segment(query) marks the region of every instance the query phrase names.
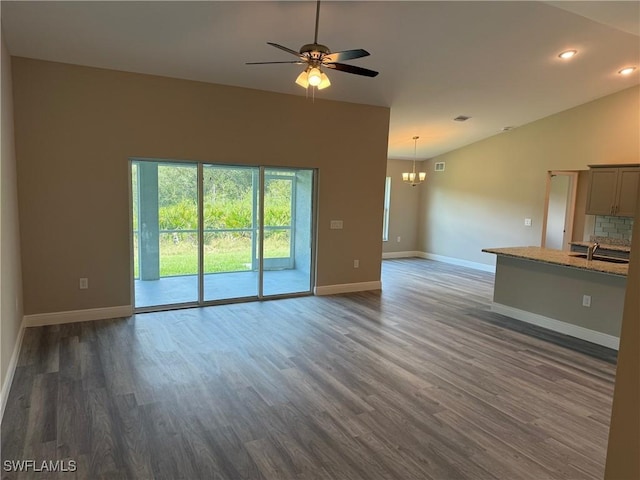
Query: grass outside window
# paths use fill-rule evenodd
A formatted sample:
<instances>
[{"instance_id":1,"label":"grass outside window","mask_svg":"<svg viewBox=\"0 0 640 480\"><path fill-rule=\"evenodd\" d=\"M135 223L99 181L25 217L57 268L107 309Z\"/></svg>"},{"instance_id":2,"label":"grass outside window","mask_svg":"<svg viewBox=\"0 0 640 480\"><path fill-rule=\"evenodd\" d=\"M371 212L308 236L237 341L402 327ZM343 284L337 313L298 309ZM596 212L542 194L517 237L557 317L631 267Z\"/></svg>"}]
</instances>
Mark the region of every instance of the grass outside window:
<instances>
[{"instance_id":1,"label":"grass outside window","mask_svg":"<svg viewBox=\"0 0 640 480\"><path fill-rule=\"evenodd\" d=\"M251 240L249 232L215 233L206 232L205 236L204 253L204 274L225 272L246 271L251 270ZM196 275L198 270L197 233L160 233L160 277L186 275ZM290 253L290 241L288 231L275 231L265 235L264 248L266 258L275 258L288 257ZM139 279L138 246L137 233L134 237L134 278Z\"/></svg>"}]
</instances>

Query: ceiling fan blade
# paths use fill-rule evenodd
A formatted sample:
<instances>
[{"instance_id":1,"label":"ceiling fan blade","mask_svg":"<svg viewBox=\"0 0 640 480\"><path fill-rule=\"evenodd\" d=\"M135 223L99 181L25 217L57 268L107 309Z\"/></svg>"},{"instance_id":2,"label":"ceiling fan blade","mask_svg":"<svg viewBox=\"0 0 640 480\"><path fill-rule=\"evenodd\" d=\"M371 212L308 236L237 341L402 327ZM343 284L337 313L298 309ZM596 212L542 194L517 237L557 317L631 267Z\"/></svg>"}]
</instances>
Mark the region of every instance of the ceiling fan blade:
<instances>
[{"instance_id":1,"label":"ceiling fan blade","mask_svg":"<svg viewBox=\"0 0 640 480\"><path fill-rule=\"evenodd\" d=\"M302 55L298 52L287 47L271 42L267 42L267 44L299 57Z\"/></svg>"},{"instance_id":2,"label":"ceiling fan blade","mask_svg":"<svg viewBox=\"0 0 640 480\"><path fill-rule=\"evenodd\" d=\"M336 52L323 56L323 61L332 62L336 62L354 59L363 57L371 55L370 53L363 49L355 49L353 50L348 50L344 51Z\"/></svg>"},{"instance_id":3,"label":"ceiling fan blade","mask_svg":"<svg viewBox=\"0 0 640 480\"><path fill-rule=\"evenodd\" d=\"M325 65L326 67L348 73L360 75L369 77L373 77L377 76L379 72L356 66L340 63L329 63Z\"/></svg>"},{"instance_id":4,"label":"ceiling fan blade","mask_svg":"<svg viewBox=\"0 0 640 480\"><path fill-rule=\"evenodd\" d=\"M300 60L299 60L297 61L279 61L259 62L247 62L244 64L249 65L270 64L297 64L301 65L306 63Z\"/></svg>"}]
</instances>

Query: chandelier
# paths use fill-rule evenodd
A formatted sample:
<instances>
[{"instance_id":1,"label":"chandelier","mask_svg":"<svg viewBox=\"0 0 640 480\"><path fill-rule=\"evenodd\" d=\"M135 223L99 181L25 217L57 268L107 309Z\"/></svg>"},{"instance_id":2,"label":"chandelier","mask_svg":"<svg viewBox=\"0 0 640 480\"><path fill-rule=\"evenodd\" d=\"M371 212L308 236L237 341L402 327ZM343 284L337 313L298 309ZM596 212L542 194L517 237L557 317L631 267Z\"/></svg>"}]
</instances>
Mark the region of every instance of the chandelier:
<instances>
[{"instance_id":1,"label":"chandelier","mask_svg":"<svg viewBox=\"0 0 640 480\"><path fill-rule=\"evenodd\" d=\"M413 186L420 184L426 180L426 172L420 172L416 173L416 160L417 144L418 136L413 136L414 144L414 151L413 168L412 172L408 172L402 173L402 178L404 182Z\"/></svg>"}]
</instances>

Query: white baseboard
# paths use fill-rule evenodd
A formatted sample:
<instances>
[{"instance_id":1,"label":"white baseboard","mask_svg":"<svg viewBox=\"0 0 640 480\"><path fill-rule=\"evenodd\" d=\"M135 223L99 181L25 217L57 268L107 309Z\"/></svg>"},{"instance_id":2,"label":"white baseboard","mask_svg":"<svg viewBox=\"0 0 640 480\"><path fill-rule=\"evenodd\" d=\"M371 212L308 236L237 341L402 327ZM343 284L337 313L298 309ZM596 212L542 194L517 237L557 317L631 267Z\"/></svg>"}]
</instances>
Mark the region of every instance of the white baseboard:
<instances>
[{"instance_id":1,"label":"white baseboard","mask_svg":"<svg viewBox=\"0 0 640 480\"><path fill-rule=\"evenodd\" d=\"M404 251L400 252L386 252L382 254L382 259L411 258L417 257L422 258L422 252L416 251Z\"/></svg>"},{"instance_id":2,"label":"white baseboard","mask_svg":"<svg viewBox=\"0 0 640 480\"><path fill-rule=\"evenodd\" d=\"M129 305L98 308L63 312L57 312L40 314L24 315L24 323L26 327L30 327L89 321L115 318L130 317L133 313L133 306Z\"/></svg>"},{"instance_id":3,"label":"white baseboard","mask_svg":"<svg viewBox=\"0 0 640 480\"><path fill-rule=\"evenodd\" d=\"M26 328L24 319L23 318L16 340L2 387L0 395L0 423L4 415L5 409L13 380L19 357L23 340L25 329Z\"/></svg>"},{"instance_id":4,"label":"white baseboard","mask_svg":"<svg viewBox=\"0 0 640 480\"><path fill-rule=\"evenodd\" d=\"M462 266L491 273L495 273L496 268L495 265L491 265L475 262L470 261L457 258L444 256L425 252L420 252L422 258L460 266Z\"/></svg>"},{"instance_id":5,"label":"white baseboard","mask_svg":"<svg viewBox=\"0 0 640 480\"><path fill-rule=\"evenodd\" d=\"M381 281L372 281L366 282L345 284L341 284L322 286L316 286L314 289L314 294L319 296L326 295L331 295L335 294L357 292L361 291L378 290L382 290L382 285Z\"/></svg>"},{"instance_id":6,"label":"white baseboard","mask_svg":"<svg viewBox=\"0 0 640 480\"><path fill-rule=\"evenodd\" d=\"M537 314L529 312L505 305L493 302L491 308L492 311L515 319L521 321L535 325L557 332L564 334L616 350L619 350L619 338L611 335L599 332Z\"/></svg>"},{"instance_id":7,"label":"white baseboard","mask_svg":"<svg viewBox=\"0 0 640 480\"><path fill-rule=\"evenodd\" d=\"M462 266L491 273L495 273L495 266L470 261L457 258L444 256L420 251L405 251L401 252L389 252L381 254L383 259L406 258L420 258L432 260L459 266Z\"/></svg>"}]
</instances>

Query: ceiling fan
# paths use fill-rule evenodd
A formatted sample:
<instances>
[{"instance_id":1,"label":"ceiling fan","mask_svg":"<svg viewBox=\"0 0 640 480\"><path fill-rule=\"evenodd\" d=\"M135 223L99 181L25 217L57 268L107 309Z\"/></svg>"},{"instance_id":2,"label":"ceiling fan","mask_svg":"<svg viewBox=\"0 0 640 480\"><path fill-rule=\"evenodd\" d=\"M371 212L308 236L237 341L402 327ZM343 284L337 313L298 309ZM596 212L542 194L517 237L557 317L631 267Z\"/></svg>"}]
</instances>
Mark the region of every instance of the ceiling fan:
<instances>
[{"instance_id":1,"label":"ceiling fan","mask_svg":"<svg viewBox=\"0 0 640 480\"><path fill-rule=\"evenodd\" d=\"M340 63L341 61L359 58L371 55L365 49L346 50L332 53L328 47L317 43L320 6L320 0L318 0L316 8L315 33L313 43L304 45L297 51L272 42L266 42L270 45L296 56L298 60L288 61L260 62L247 62L246 65L267 64L292 64L307 65L305 69L296 79L296 83L304 88L315 87L320 90L330 86L329 78L321 69L326 68L369 77L377 76L378 72L361 67Z\"/></svg>"}]
</instances>

